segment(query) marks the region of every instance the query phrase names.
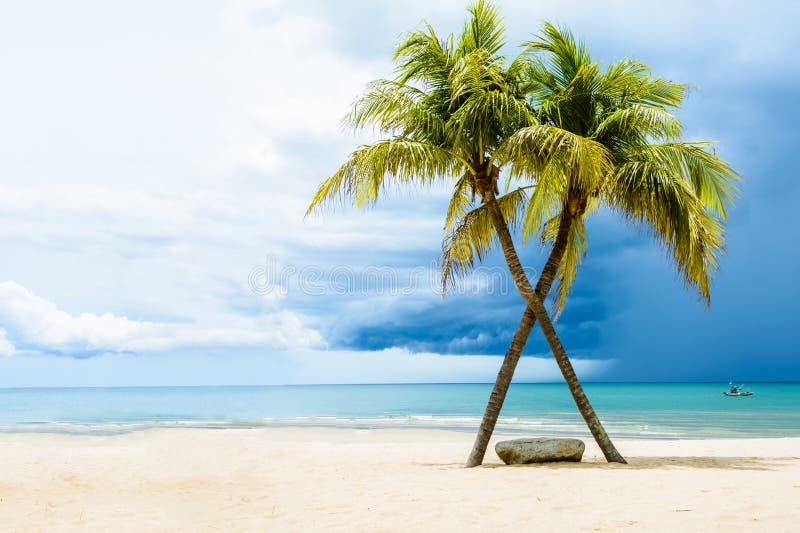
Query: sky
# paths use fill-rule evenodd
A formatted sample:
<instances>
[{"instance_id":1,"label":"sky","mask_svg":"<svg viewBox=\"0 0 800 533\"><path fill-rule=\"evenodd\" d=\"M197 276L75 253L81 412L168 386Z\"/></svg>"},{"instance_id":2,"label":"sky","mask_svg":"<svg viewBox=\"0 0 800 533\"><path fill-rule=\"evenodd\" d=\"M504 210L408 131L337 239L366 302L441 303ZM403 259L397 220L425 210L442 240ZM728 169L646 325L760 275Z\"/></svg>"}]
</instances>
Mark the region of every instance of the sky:
<instances>
[{"instance_id":1,"label":"sky","mask_svg":"<svg viewBox=\"0 0 800 533\"><path fill-rule=\"evenodd\" d=\"M391 54L401 34L429 20L441 36L461 29L466 2L185 1L112 3L77 0L70 2L11 2L0 8L0 275L0 387L492 381L524 307L497 255L443 298L437 271L447 190L397 191L369 212L343 207L320 216L303 217L316 186L371 134L344 132L339 121L369 80L392 76ZM511 0L498 2L507 24L508 55L538 32L544 19L569 26L602 64L628 57L646 61L657 75L694 86L680 114L689 140L709 139L742 176L741 194L729 216L727 250L714 281L710 308L685 289L662 252L646 236L604 212L589 223L588 254L557 328L581 378L594 381L733 380L800 380L796 331L798 198L799 38L800 3L792 2L672 2ZM520 381L555 381L559 374L537 327L515 377ZM543 262L546 251L530 242L520 252L532 274Z\"/></svg>"}]
</instances>

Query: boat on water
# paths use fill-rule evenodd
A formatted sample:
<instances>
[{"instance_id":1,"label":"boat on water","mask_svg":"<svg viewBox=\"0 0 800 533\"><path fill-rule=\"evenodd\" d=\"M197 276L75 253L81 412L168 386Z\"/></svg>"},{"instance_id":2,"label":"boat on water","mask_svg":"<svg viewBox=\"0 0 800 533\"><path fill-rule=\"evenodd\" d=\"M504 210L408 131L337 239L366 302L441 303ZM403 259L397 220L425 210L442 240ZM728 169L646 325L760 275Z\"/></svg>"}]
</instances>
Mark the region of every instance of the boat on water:
<instances>
[{"instance_id":1,"label":"boat on water","mask_svg":"<svg viewBox=\"0 0 800 533\"><path fill-rule=\"evenodd\" d=\"M730 387L729 391L725 391L722 393L726 396L751 396L754 394L750 390L744 391L744 385L735 385L731 382L729 382Z\"/></svg>"}]
</instances>

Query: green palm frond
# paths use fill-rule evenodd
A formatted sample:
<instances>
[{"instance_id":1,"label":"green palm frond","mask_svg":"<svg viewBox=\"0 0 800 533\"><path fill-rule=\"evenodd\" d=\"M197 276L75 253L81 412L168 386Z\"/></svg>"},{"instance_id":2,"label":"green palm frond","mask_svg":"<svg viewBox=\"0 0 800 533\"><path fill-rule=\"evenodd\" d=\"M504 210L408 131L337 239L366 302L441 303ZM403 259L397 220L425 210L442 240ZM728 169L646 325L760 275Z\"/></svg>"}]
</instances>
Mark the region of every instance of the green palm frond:
<instances>
[{"instance_id":1,"label":"green palm frond","mask_svg":"<svg viewBox=\"0 0 800 533\"><path fill-rule=\"evenodd\" d=\"M552 158L546 165L539 174L533 190L530 194L528 203L523 218L523 243L527 242L529 238L540 233L549 220L556 218L563 208L564 203L563 199L568 195L569 183L568 175L564 171L564 165Z\"/></svg>"},{"instance_id":2,"label":"green palm frond","mask_svg":"<svg viewBox=\"0 0 800 533\"><path fill-rule=\"evenodd\" d=\"M525 48L516 60L524 64L524 69L521 65L516 68L521 70L520 78L522 85L522 89L534 106L538 109L542 103L546 103L551 99L556 97L560 88L555 75L548 67L545 61L538 57L532 56L529 48Z\"/></svg>"},{"instance_id":3,"label":"green palm frond","mask_svg":"<svg viewBox=\"0 0 800 533\"><path fill-rule=\"evenodd\" d=\"M457 226L470 210L470 208L475 201L475 189L471 172L465 171L455 184L446 215L444 227L445 233L449 234L452 229Z\"/></svg>"},{"instance_id":4,"label":"green palm frond","mask_svg":"<svg viewBox=\"0 0 800 533\"><path fill-rule=\"evenodd\" d=\"M556 274L557 285L554 292L553 307L554 320L559 317L571 292L577 273L587 253L587 243L585 222L589 212L572 221L564 255ZM560 214L551 218L546 224L542 231L542 243L552 242L555 240L560 220Z\"/></svg>"},{"instance_id":5,"label":"green palm frond","mask_svg":"<svg viewBox=\"0 0 800 533\"><path fill-rule=\"evenodd\" d=\"M712 213L724 219L726 218L726 206L731 204L738 191L736 183L739 179L735 171L723 160L719 158L710 150L711 142L672 142L659 144L649 144L626 149L623 153L624 159L635 163L650 162L663 173L667 173L675 178L687 181L703 205Z\"/></svg>"},{"instance_id":6,"label":"green palm frond","mask_svg":"<svg viewBox=\"0 0 800 533\"><path fill-rule=\"evenodd\" d=\"M435 104L431 95L417 88L391 80L377 80L369 85L366 91L356 100L351 111L344 119L344 124L356 130L372 126L383 133L418 139L424 139L429 142L439 144L445 141L446 133L446 125L439 111L447 105L446 100Z\"/></svg>"},{"instance_id":7,"label":"green palm frond","mask_svg":"<svg viewBox=\"0 0 800 533\"><path fill-rule=\"evenodd\" d=\"M477 50L481 50L493 55L498 53L505 43L505 28L502 24L502 20L496 7L489 2L482 0L477 0L468 7L469 18L464 27L459 42L459 49L462 55L466 55Z\"/></svg>"},{"instance_id":8,"label":"green palm frond","mask_svg":"<svg viewBox=\"0 0 800 533\"><path fill-rule=\"evenodd\" d=\"M519 129L505 140L496 151L495 160L498 165L507 165L511 174L515 176L537 176L548 165L557 165L580 189L590 192L597 190L613 166L608 149L598 142L551 125L541 124Z\"/></svg>"},{"instance_id":9,"label":"green palm frond","mask_svg":"<svg viewBox=\"0 0 800 533\"><path fill-rule=\"evenodd\" d=\"M385 187L386 177L394 184L414 184L423 186L431 184L435 179L450 176L459 168L464 169L460 162L449 151L430 144L405 138L394 138L363 147L355 151L348 160L331 176L322 183L308 209L307 214L317 210L325 203L338 199L342 200L351 199L357 207L365 207L375 202L381 190Z\"/></svg>"},{"instance_id":10,"label":"green palm frond","mask_svg":"<svg viewBox=\"0 0 800 533\"><path fill-rule=\"evenodd\" d=\"M508 91L508 81L507 72L501 60L489 54L486 50L478 49L459 58L452 70L448 81L450 90L450 109L456 108L472 94L482 91L493 90Z\"/></svg>"},{"instance_id":11,"label":"green palm frond","mask_svg":"<svg viewBox=\"0 0 800 533\"><path fill-rule=\"evenodd\" d=\"M491 153L505 137L518 129L534 123L535 118L531 108L527 102L503 90L478 91L460 105L448 120L448 127L452 135L453 143L464 152Z\"/></svg>"},{"instance_id":12,"label":"green palm frond","mask_svg":"<svg viewBox=\"0 0 800 533\"><path fill-rule=\"evenodd\" d=\"M456 219L447 227L442 246L442 286L444 290L453 285L458 277L465 274L471 270L476 260L481 262L496 243L496 234L488 207L484 204L468 212L460 218ZM527 200L527 188L520 188L498 198L497 201L508 224L513 227L518 223Z\"/></svg>"},{"instance_id":13,"label":"green palm frond","mask_svg":"<svg viewBox=\"0 0 800 533\"><path fill-rule=\"evenodd\" d=\"M649 67L640 61L624 59L622 61L609 65L599 81L597 93L601 102L605 104L620 107L636 104L666 108L680 108L688 86L668 81L662 78L651 76Z\"/></svg>"},{"instance_id":14,"label":"green palm frond","mask_svg":"<svg viewBox=\"0 0 800 533\"><path fill-rule=\"evenodd\" d=\"M568 86L584 64L591 63L591 57L585 44L576 39L570 31L565 28L559 28L549 23L545 23L542 31L537 40L526 43L525 46L530 50L544 51L549 54L550 62L548 70L552 73L556 82L562 87Z\"/></svg>"},{"instance_id":15,"label":"green palm frond","mask_svg":"<svg viewBox=\"0 0 800 533\"><path fill-rule=\"evenodd\" d=\"M395 69L398 83L405 84L412 81L422 81L434 88L446 88L448 77L454 61L453 38L451 34L444 42L438 38L432 26L426 23L424 29L417 29L408 33L395 51L393 59L397 64Z\"/></svg>"},{"instance_id":16,"label":"green palm frond","mask_svg":"<svg viewBox=\"0 0 800 533\"><path fill-rule=\"evenodd\" d=\"M641 143L646 143L649 137L656 140L666 140L678 138L682 132L682 124L676 117L662 108L637 104L627 107L616 109L604 116L593 132L593 139L628 139L633 138Z\"/></svg>"},{"instance_id":17,"label":"green palm frond","mask_svg":"<svg viewBox=\"0 0 800 533\"><path fill-rule=\"evenodd\" d=\"M658 242L664 245L670 257L687 285L695 287L707 302L710 298L710 282L720 254L724 246L724 232L721 223L711 214L683 176L674 174L671 168L664 168L656 161L632 161L618 167L605 195L608 204L624 218L638 224L651 234Z\"/></svg>"}]
</instances>

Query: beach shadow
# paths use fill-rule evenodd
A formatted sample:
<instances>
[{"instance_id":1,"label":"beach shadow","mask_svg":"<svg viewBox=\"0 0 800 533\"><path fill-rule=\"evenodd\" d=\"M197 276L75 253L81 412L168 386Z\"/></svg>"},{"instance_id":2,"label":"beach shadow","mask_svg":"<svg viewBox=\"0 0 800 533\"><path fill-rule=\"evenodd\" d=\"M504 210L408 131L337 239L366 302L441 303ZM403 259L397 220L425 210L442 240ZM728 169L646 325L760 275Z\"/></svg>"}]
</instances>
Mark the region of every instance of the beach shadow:
<instances>
[{"instance_id":1,"label":"beach shadow","mask_svg":"<svg viewBox=\"0 0 800 533\"><path fill-rule=\"evenodd\" d=\"M619 466L635 469L679 468L706 469L755 470L767 471L774 470L783 466L788 462L798 461L798 457L725 457L703 456L646 456L628 458L629 464ZM594 463L602 466L604 463Z\"/></svg>"},{"instance_id":2,"label":"beach shadow","mask_svg":"<svg viewBox=\"0 0 800 533\"><path fill-rule=\"evenodd\" d=\"M789 463L800 461L800 457L724 457L702 456L643 456L639 457L626 457L628 464L608 463L601 460L592 460L580 462L562 462L540 463L521 465L507 465L500 463L492 463L484 464L478 468L488 469L501 468L577 469L614 469L637 470L681 468L686 469L716 469L762 471L775 470ZM415 462L415 465L437 467L441 469L450 469L463 468L463 463L431 463Z\"/></svg>"}]
</instances>

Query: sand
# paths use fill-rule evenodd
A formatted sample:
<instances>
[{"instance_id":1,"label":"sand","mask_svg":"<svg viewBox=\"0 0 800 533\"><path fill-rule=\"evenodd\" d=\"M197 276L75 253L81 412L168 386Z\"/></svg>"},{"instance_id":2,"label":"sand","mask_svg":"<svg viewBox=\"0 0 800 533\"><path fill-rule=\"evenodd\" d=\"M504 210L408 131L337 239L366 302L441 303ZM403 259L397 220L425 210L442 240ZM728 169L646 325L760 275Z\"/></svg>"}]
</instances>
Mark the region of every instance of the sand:
<instances>
[{"instance_id":1,"label":"sand","mask_svg":"<svg viewBox=\"0 0 800 533\"><path fill-rule=\"evenodd\" d=\"M484 467L469 470L461 467L471 445L471 434L444 431L271 428L267 429L159 429L112 436L85 436L38 434L0 434L0 528L4 531L304 531L325 529L349 531L488 531L500 528L546 531L800 531L800 439L662 440L619 440L618 446L630 465L607 465L589 440L584 463L504 467L491 449Z\"/></svg>"}]
</instances>

